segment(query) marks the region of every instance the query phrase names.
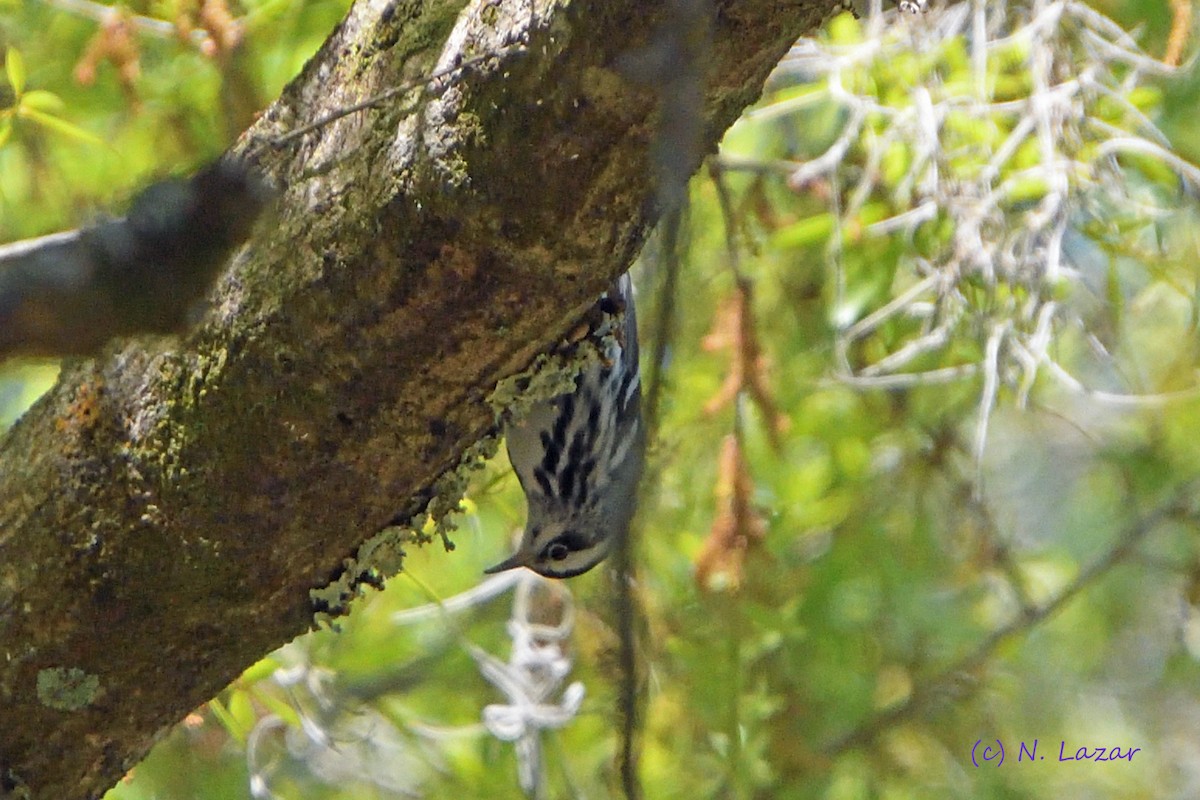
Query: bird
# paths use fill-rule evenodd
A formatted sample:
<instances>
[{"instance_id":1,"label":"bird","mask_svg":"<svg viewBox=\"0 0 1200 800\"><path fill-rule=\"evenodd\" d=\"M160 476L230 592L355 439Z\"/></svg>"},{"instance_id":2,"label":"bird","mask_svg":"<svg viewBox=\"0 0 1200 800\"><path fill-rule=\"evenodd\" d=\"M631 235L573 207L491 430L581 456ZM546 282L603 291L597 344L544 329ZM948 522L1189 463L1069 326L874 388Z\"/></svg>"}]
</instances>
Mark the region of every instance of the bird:
<instances>
[{"instance_id":1,"label":"bird","mask_svg":"<svg viewBox=\"0 0 1200 800\"><path fill-rule=\"evenodd\" d=\"M569 578L593 569L627 536L636 505L637 492L645 458L645 431L642 416L636 315L631 278L625 272L598 301L602 309L624 314L621 322L610 337L605 337L601 359L591 361L578 375L574 390L535 404L526 415L505 425L506 449L527 501L527 520L516 550L510 557L485 571L488 575L523 566L547 578Z\"/></svg>"}]
</instances>

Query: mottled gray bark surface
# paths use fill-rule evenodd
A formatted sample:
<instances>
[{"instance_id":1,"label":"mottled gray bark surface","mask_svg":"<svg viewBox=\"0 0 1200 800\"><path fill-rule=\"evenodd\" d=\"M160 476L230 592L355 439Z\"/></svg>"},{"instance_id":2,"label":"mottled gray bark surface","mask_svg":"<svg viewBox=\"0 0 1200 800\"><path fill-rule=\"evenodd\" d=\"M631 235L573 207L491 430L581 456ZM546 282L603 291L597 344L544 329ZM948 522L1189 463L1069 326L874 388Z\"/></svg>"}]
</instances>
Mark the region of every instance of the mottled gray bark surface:
<instances>
[{"instance_id":1,"label":"mottled gray bark surface","mask_svg":"<svg viewBox=\"0 0 1200 800\"><path fill-rule=\"evenodd\" d=\"M460 22L460 2L359 1L313 61L238 144L279 188L278 208L220 280L206 321L185 340L145 340L112 347L103 357L69 365L58 384L0 442L0 796L59 800L98 797L144 754L157 736L267 652L311 628L311 590L337 578L345 558L391 520L421 511L436 481L494 422L485 398L494 386L560 337L613 276L628 268L653 222L651 148L656 129L657 93L623 78L620 59L653 44L661 4L626 0L577 0L565 3L474 2ZM703 104L707 148L759 92L773 63L834 4L807 0L724 0L716 2ZM434 69L493 50L501 54L467 69L448 88L445 81L331 123L278 150L261 142Z\"/></svg>"}]
</instances>

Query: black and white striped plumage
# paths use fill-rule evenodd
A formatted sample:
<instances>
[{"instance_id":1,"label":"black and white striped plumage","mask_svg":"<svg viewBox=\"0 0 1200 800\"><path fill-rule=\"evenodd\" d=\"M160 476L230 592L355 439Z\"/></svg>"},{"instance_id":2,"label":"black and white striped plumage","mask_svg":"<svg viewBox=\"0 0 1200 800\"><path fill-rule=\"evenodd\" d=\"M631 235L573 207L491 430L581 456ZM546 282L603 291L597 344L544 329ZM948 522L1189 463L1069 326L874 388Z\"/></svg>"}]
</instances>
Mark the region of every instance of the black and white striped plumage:
<instances>
[{"instance_id":1,"label":"black and white striped plumage","mask_svg":"<svg viewBox=\"0 0 1200 800\"><path fill-rule=\"evenodd\" d=\"M616 542L626 535L633 515L644 458L644 431L641 417L636 318L629 274L623 275L605 297L624 308L624 323L609 342L602 362L590 365L578 375L575 391L536 405L525 418L509 425L506 431L508 455L527 498L528 511L526 527L516 554L486 571L490 573L523 566L547 577L566 578L585 572L602 561Z\"/></svg>"}]
</instances>

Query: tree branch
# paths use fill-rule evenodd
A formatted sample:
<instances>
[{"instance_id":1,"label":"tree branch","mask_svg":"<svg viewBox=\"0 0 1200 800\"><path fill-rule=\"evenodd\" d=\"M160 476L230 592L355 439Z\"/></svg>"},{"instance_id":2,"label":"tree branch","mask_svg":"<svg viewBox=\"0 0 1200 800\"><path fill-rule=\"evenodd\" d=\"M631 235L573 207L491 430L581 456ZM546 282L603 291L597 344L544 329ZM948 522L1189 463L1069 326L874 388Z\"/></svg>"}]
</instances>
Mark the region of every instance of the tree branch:
<instances>
[{"instance_id":1,"label":"tree branch","mask_svg":"<svg viewBox=\"0 0 1200 800\"><path fill-rule=\"evenodd\" d=\"M91 227L0 246L0 359L13 353L50 356L94 355L110 338L145 333L179 333L187 328L189 310L205 295L234 250L245 240L268 197L263 188L235 161L217 161L186 181L170 179L151 185L136 198L126 218L105 221Z\"/></svg>"},{"instance_id":2,"label":"tree branch","mask_svg":"<svg viewBox=\"0 0 1200 800\"><path fill-rule=\"evenodd\" d=\"M616 67L622 55L650 46L655 14L635 0L472 4L460 17L458 2L410 3L358 1L321 51L233 149L278 187L278 209L219 280L206 321L184 340L129 341L98 358L65 365L60 382L0 442L0 797L97 798L146 752L158 734L233 679L248 663L311 627L310 590L336 578L344 561L367 536L426 507L438 478L495 423L486 398L497 381L518 371L557 339L637 253L655 216L649 150L655 136L655 92L626 82ZM709 147L759 91L775 61L835 4L794 0L725 0L716 4L702 146ZM338 119L281 148L269 146L281 135L405 81L488 52L501 54L381 106Z\"/></svg>"}]
</instances>

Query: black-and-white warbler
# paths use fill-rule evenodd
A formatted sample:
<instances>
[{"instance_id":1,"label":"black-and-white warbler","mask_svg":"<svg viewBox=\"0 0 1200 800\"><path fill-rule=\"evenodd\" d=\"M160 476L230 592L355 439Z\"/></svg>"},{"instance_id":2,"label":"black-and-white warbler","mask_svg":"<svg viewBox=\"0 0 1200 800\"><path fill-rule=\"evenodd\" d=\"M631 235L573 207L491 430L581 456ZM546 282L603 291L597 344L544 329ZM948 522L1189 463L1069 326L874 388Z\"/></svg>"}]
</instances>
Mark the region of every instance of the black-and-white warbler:
<instances>
[{"instance_id":1,"label":"black-and-white warbler","mask_svg":"<svg viewBox=\"0 0 1200 800\"><path fill-rule=\"evenodd\" d=\"M567 578L595 567L629 531L644 459L644 430L641 413L636 317L630 278L625 273L599 302L624 309L624 324L608 339L603 358L585 368L577 378L575 390L534 406L524 418L509 425L506 430L508 455L527 498L527 521L518 549L510 558L485 571L491 573L524 566L546 577Z\"/></svg>"}]
</instances>

